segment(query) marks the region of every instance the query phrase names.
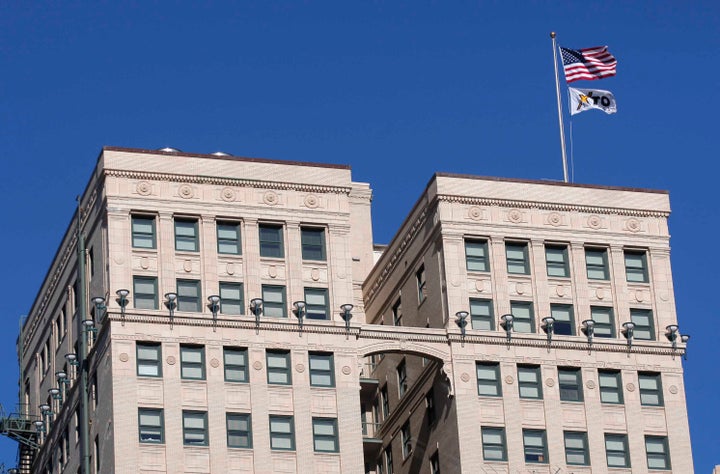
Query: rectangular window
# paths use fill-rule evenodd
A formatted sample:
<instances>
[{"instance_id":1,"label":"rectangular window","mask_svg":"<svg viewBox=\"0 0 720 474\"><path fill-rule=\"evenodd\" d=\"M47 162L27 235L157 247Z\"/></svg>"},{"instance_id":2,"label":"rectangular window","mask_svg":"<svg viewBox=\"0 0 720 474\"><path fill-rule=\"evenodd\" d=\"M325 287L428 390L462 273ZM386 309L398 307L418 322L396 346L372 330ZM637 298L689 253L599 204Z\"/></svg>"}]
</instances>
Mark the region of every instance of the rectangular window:
<instances>
[{"instance_id":1,"label":"rectangular window","mask_svg":"<svg viewBox=\"0 0 720 474\"><path fill-rule=\"evenodd\" d=\"M437 419L437 415L435 407L434 395L434 391L432 388L426 393L425 400L427 419L428 425L433 425Z\"/></svg>"},{"instance_id":2,"label":"rectangular window","mask_svg":"<svg viewBox=\"0 0 720 474\"><path fill-rule=\"evenodd\" d=\"M385 470L386 474L393 474L394 472L392 453L392 445L388 445L384 452Z\"/></svg>"},{"instance_id":3,"label":"rectangular window","mask_svg":"<svg viewBox=\"0 0 720 474\"><path fill-rule=\"evenodd\" d=\"M339 452L339 446L337 430L337 419L333 418L313 418L313 436L314 452Z\"/></svg>"},{"instance_id":4,"label":"rectangular window","mask_svg":"<svg viewBox=\"0 0 720 474\"><path fill-rule=\"evenodd\" d=\"M546 435L545 430L537 430L523 429L524 452L525 462L528 463L548 463L547 448Z\"/></svg>"},{"instance_id":5,"label":"rectangular window","mask_svg":"<svg viewBox=\"0 0 720 474\"><path fill-rule=\"evenodd\" d=\"M541 370L539 366L525 366L517 365L519 393L520 398L537 399L543 399L541 381Z\"/></svg>"},{"instance_id":6,"label":"rectangular window","mask_svg":"<svg viewBox=\"0 0 720 474\"><path fill-rule=\"evenodd\" d=\"M483 396L491 396L498 397L502 395L501 389L500 372L499 363L487 362L476 362L476 369L478 388L478 395Z\"/></svg>"},{"instance_id":7,"label":"rectangular window","mask_svg":"<svg viewBox=\"0 0 720 474\"><path fill-rule=\"evenodd\" d=\"M607 253L607 249L586 248L585 251L587 278L593 280L609 280L609 274Z\"/></svg>"},{"instance_id":8,"label":"rectangular window","mask_svg":"<svg viewBox=\"0 0 720 474\"><path fill-rule=\"evenodd\" d=\"M228 447L239 448L252 448L252 439L251 418L251 414L231 413L226 413L226 420L227 442Z\"/></svg>"},{"instance_id":9,"label":"rectangular window","mask_svg":"<svg viewBox=\"0 0 720 474\"><path fill-rule=\"evenodd\" d=\"M190 251L195 252L199 251L198 221L194 219L185 219L177 218L174 220L175 230L175 249L178 251Z\"/></svg>"},{"instance_id":10,"label":"rectangular window","mask_svg":"<svg viewBox=\"0 0 720 474\"><path fill-rule=\"evenodd\" d=\"M595 321L594 330L594 337L603 337L610 338L615 337L615 329L613 309L610 307L591 306L591 319Z\"/></svg>"},{"instance_id":11,"label":"rectangular window","mask_svg":"<svg viewBox=\"0 0 720 474\"><path fill-rule=\"evenodd\" d=\"M272 450L295 450L294 421L293 416L282 416L270 415L269 419L270 433L270 442Z\"/></svg>"},{"instance_id":12,"label":"rectangular window","mask_svg":"<svg viewBox=\"0 0 720 474\"><path fill-rule=\"evenodd\" d=\"M488 248L488 244L486 240L465 240L466 267L468 271L480 271L485 272L490 271Z\"/></svg>"},{"instance_id":13,"label":"rectangular window","mask_svg":"<svg viewBox=\"0 0 720 474\"><path fill-rule=\"evenodd\" d=\"M624 253L626 276L627 281L633 283L646 283L649 281L648 274L646 251L630 250L625 250Z\"/></svg>"},{"instance_id":14,"label":"rectangular window","mask_svg":"<svg viewBox=\"0 0 720 474\"><path fill-rule=\"evenodd\" d=\"M638 374L638 381L641 405L646 406L662 406L663 404L661 377L660 373L654 373L642 372Z\"/></svg>"},{"instance_id":15,"label":"rectangular window","mask_svg":"<svg viewBox=\"0 0 720 474\"><path fill-rule=\"evenodd\" d=\"M627 435L623 434L609 434L605 433L605 444L607 463L608 467L630 468L630 460L628 448Z\"/></svg>"},{"instance_id":16,"label":"rectangular window","mask_svg":"<svg viewBox=\"0 0 720 474\"><path fill-rule=\"evenodd\" d=\"M180 345L180 353L181 375L181 379L201 380L205 380L205 351L204 346L200 346Z\"/></svg>"},{"instance_id":17,"label":"rectangular window","mask_svg":"<svg viewBox=\"0 0 720 474\"><path fill-rule=\"evenodd\" d=\"M259 224L259 231L260 256L263 257L284 258L283 228L281 225Z\"/></svg>"},{"instance_id":18,"label":"rectangular window","mask_svg":"<svg viewBox=\"0 0 720 474\"><path fill-rule=\"evenodd\" d=\"M430 459L430 470L431 468L430 474L440 474L439 452L435 452Z\"/></svg>"},{"instance_id":19,"label":"rectangular window","mask_svg":"<svg viewBox=\"0 0 720 474\"><path fill-rule=\"evenodd\" d=\"M548 277L569 277L570 275L569 269L568 250L567 246L563 245L546 245L545 250L547 273Z\"/></svg>"},{"instance_id":20,"label":"rectangular window","mask_svg":"<svg viewBox=\"0 0 720 474\"><path fill-rule=\"evenodd\" d=\"M217 222L216 226L217 234L217 250L219 254L224 254L239 255L242 253L241 246L241 235L240 226L238 223L228 222Z\"/></svg>"},{"instance_id":21,"label":"rectangular window","mask_svg":"<svg viewBox=\"0 0 720 474\"><path fill-rule=\"evenodd\" d=\"M132 239L132 247L135 248L156 249L156 234L155 217L149 216L131 215Z\"/></svg>"},{"instance_id":22,"label":"rectangular window","mask_svg":"<svg viewBox=\"0 0 720 474\"><path fill-rule=\"evenodd\" d=\"M553 332L557 335L575 335L574 311L572 305L560 304L550 304L550 311L551 315L555 320L553 326Z\"/></svg>"},{"instance_id":23,"label":"rectangular window","mask_svg":"<svg viewBox=\"0 0 720 474\"><path fill-rule=\"evenodd\" d=\"M208 435L207 412L193 411L189 411L183 410L183 437L184 445L197 446L208 446Z\"/></svg>"},{"instance_id":24,"label":"rectangular window","mask_svg":"<svg viewBox=\"0 0 720 474\"><path fill-rule=\"evenodd\" d=\"M525 302L511 301L511 313L514 317L513 322L513 331L520 333L531 333L535 332L535 324L533 310L533 304L530 302Z\"/></svg>"},{"instance_id":25,"label":"rectangular window","mask_svg":"<svg viewBox=\"0 0 720 474\"><path fill-rule=\"evenodd\" d=\"M177 307L178 311L197 312L202 312L201 296L200 281L196 280L185 280L177 279Z\"/></svg>"},{"instance_id":26,"label":"rectangular window","mask_svg":"<svg viewBox=\"0 0 720 474\"><path fill-rule=\"evenodd\" d=\"M666 436L645 436L645 444L648 468L652 470L667 470L671 469L670 456L669 457L668 440Z\"/></svg>"},{"instance_id":27,"label":"rectangular window","mask_svg":"<svg viewBox=\"0 0 720 474\"><path fill-rule=\"evenodd\" d=\"M587 434L583 432L564 431L564 439L566 462L569 465L590 465L587 439Z\"/></svg>"},{"instance_id":28,"label":"rectangular window","mask_svg":"<svg viewBox=\"0 0 720 474\"><path fill-rule=\"evenodd\" d=\"M505 245L506 252L507 270L509 274L530 274L530 269L528 253L528 243L510 242L506 242Z\"/></svg>"},{"instance_id":29,"label":"rectangular window","mask_svg":"<svg viewBox=\"0 0 720 474\"><path fill-rule=\"evenodd\" d=\"M400 398L406 393L408 389L407 370L405 360L403 360L397 367L398 393Z\"/></svg>"},{"instance_id":30,"label":"rectangular window","mask_svg":"<svg viewBox=\"0 0 720 474\"><path fill-rule=\"evenodd\" d=\"M332 353L327 353L309 352L309 359L310 385L318 387L335 387L334 374L334 358Z\"/></svg>"},{"instance_id":31,"label":"rectangular window","mask_svg":"<svg viewBox=\"0 0 720 474\"><path fill-rule=\"evenodd\" d=\"M470 298L471 325L472 329L487 330L494 330L495 325L492 300Z\"/></svg>"},{"instance_id":32,"label":"rectangular window","mask_svg":"<svg viewBox=\"0 0 720 474\"><path fill-rule=\"evenodd\" d=\"M560 393L560 399L563 401L574 401L576 402L583 401L583 393L581 372L579 368L558 368L558 382Z\"/></svg>"},{"instance_id":33,"label":"rectangular window","mask_svg":"<svg viewBox=\"0 0 720 474\"><path fill-rule=\"evenodd\" d=\"M325 231L323 228L315 228L301 227L301 238L302 260L311 260L326 261Z\"/></svg>"},{"instance_id":34,"label":"rectangular window","mask_svg":"<svg viewBox=\"0 0 720 474\"><path fill-rule=\"evenodd\" d=\"M405 459L411 454L412 450L412 441L409 421L403 425L401 429L401 433L402 453L403 459Z\"/></svg>"},{"instance_id":35,"label":"rectangular window","mask_svg":"<svg viewBox=\"0 0 720 474\"><path fill-rule=\"evenodd\" d=\"M622 404L623 402L622 380L620 371L610 370L599 370L598 373L599 384L601 403L617 404Z\"/></svg>"},{"instance_id":36,"label":"rectangular window","mask_svg":"<svg viewBox=\"0 0 720 474\"><path fill-rule=\"evenodd\" d=\"M482 439L482 443L483 457L485 461L507 461L507 455L505 429L501 427L481 427Z\"/></svg>"},{"instance_id":37,"label":"rectangular window","mask_svg":"<svg viewBox=\"0 0 720 474\"><path fill-rule=\"evenodd\" d=\"M418 295L418 303L424 301L426 297L426 278L424 265L421 266L416 273L416 279Z\"/></svg>"},{"instance_id":38,"label":"rectangular window","mask_svg":"<svg viewBox=\"0 0 720 474\"><path fill-rule=\"evenodd\" d=\"M248 382L248 352L246 348L223 347L224 371L224 377L226 382Z\"/></svg>"},{"instance_id":39,"label":"rectangular window","mask_svg":"<svg viewBox=\"0 0 720 474\"><path fill-rule=\"evenodd\" d=\"M286 296L286 291L284 286L266 285L262 285L263 313L264 316L285 318L287 317Z\"/></svg>"},{"instance_id":40,"label":"rectangular window","mask_svg":"<svg viewBox=\"0 0 720 474\"><path fill-rule=\"evenodd\" d=\"M139 408L138 411L138 421L139 441L142 443L164 443L164 434L163 409Z\"/></svg>"},{"instance_id":41,"label":"rectangular window","mask_svg":"<svg viewBox=\"0 0 720 474\"><path fill-rule=\"evenodd\" d=\"M161 343L136 342L137 369L137 376L162 377L161 349Z\"/></svg>"},{"instance_id":42,"label":"rectangular window","mask_svg":"<svg viewBox=\"0 0 720 474\"><path fill-rule=\"evenodd\" d=\"M157 278L153 277L133 276L133 294L134 308L139 309L149 309L153 310L158 308L157 285Z\"/></svg>"},{"instance_id":43,"label":"rectangular window","mask_svg":"<svg viewBox=\"0 0 720 474\"><path fill-rule=\"evenodd\" d=\"M389 415L390 411L389 402L389 398L388 394L387 385L384 385L380 392L382 419L385 420Z\"/></svg>"},{"instance_id":44,"label":"rectangular window","mask_svg":"<svg viewBox=\"0 0 720 474\"><path fill-rule=\"evenodd\" d=\"M392 308L393 324L396 326L402 326L402 310L401 301L399 298Z\"/></svg>"},{"instance_id":45,"label":"rectangular window","mask_svg":"<svg viewBox=\"0 0 720 474\"><path fill-rule=\"evenodd\" d=\"M266 353L267 377L267 382L270 384L290 385L292 383L290 367L290 351L272 351L268 350Z\"/></svg>"},{"instance_id":46,"label":"rectangular window","mask_svg":"<svg viewBox=\"0 0 720 474\"><path fill-rule=\"evenodd\" d=\"M304 291L306 306L306 318L318 320L330 320L330 314L328 296L328 290L325 288L305 288Z\"/></svg>"},{"instance_id":47,"label":"rectangular window","mask_svg":"<svg viewBox=\"0 0 720 474\"><path fill-rule=\"evenodd\" d=\"M640 340L655 340L655 334L652 311L648 309L630 309L630 313L631 321L635 323L635 326L633 332L633 338Z\"/></svg>"},{"instance_id":48,"label":"rectangular window","mask_svg":"<svg viewBox=\"0 0 720 474\"><path fill-rule=\"evenodd\" d=\"M219 282L219 295L221 299L220 304L220 313L227 315L244 315L244 293L243 284L241 283Z\"/></svg>"}]
</instances>

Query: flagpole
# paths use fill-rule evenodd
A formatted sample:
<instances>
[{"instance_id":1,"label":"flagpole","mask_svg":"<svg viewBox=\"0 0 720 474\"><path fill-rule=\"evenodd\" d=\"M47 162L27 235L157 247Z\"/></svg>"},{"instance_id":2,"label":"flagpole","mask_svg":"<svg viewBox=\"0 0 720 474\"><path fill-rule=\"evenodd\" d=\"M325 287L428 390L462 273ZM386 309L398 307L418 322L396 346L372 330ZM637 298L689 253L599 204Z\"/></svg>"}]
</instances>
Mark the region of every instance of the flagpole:
<instances>
[{"instance_id":1,"label":"flagpole","mask_svg":"<svg viewBox=\"0 0 720 474\"><path fill-rule=\"evenodd\" d=\"M568 183L568 171L566 151L564 129L562 113L562 106L560 92L559 76L558 67L557 56L556 33L551 31L550 36L552 39L552 43L554 58L555 78L558 114L560 133L561 149L563 168L564 182Z\"/></svg>"}]
</instances>

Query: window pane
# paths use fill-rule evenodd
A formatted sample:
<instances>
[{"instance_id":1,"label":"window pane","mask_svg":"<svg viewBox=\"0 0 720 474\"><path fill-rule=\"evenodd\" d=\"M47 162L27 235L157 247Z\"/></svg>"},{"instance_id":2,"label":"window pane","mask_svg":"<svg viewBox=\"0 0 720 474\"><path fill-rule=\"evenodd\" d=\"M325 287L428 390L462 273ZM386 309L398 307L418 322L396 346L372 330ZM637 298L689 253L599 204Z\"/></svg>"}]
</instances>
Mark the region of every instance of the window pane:
<instances>
[{"instance_id":1,"label":"window pane","mask_svg":"<svg viewBox=\"0 0 720 474\"><path fill-rule=\"evenodd\" d=\"M259 228L260 252L260 257L268 257L283 258L284 256L283 239L283 229L281 226L271 225L260 225Z\"/></svg>"},{"instance_id":2,"label":"window pane","mask_svg":"<svg viewBox=\"0 0 720 474\"><path fill-rule=\"evenodd\" d=\"M198 251L199 249L198 240L197 221L193 220L181 220L175 219L175 248L179 251Z\"/></svg>"},{"instance_id":3,"label":"window pane","mask_svg":"<svg viewBox=\"0 0 720 474\"><path fill-rule=\"evenodd\" d=\"M490 300L470 299L470 306L472 329L487 330L494 330L494 318L492 305L492 301Z\"/></svg>"},{"instance_id":4,"label":"window pane","mask_svg":"<svg viewBox=\"0 0 720 474\"><path fill-rule=\"evenodd\" d=\"M466 262L466 267L468 271L489 271L488 255L487 248L487 242L478 240L474 241L470 240L465 240Z\"/></svg>"},{"instance_id":5,"label":"window pane","mask_svg":"<svg viewBox=\"0 0 720 474\"><path fill-rule=\"evenodd\" d=\"M225 254L241 254L240 235L240 228L238 224L230 223L217 223L217 239L218 253Z\"/></svg>"},{"instance_id":6,"label":"window pane","mask_svg":"<svg viewBox=\"0 0 720 474\"><path fill-rule=\"evenodd\" d=\"M143 248L154 249L156 245L155 242L155 218L147 216L132 216L131 220L132 232L132 247L137 248Z\"/></svg>"},{"instance_id":7,"label":"window pane","mask_svg":"<svg viewBox=\"0 0 720 474\"><path fill-rule=\"evenodd\" d=\"M315 319L322 320L329 319L328 302L328 298L327 289L305 288L306 316L309 319Z\"/></svg>"},{"instance_id":8,"label":"window pane","mask_svg":"<svg viewBox=\"0 0 720 474\"><path fill-rule=\"evenodd\" d=\"M325 246L324 229L318 228L319 229L311 228L301 228L301 236L302 258L304 260L320 260L322 261L326 259L325 250Z\"/></svg>"},{"instance_id":9,"label":"window pane","mask_svg":"<svg viewBox=\"0 0 720 474\"><path fill-rule=\"evenodd\" d=\"M285 299L285 287L281 286L262 285L262 297L264 302L263 315L269 317L287 317Z\"/></svg>"}]
</instances>

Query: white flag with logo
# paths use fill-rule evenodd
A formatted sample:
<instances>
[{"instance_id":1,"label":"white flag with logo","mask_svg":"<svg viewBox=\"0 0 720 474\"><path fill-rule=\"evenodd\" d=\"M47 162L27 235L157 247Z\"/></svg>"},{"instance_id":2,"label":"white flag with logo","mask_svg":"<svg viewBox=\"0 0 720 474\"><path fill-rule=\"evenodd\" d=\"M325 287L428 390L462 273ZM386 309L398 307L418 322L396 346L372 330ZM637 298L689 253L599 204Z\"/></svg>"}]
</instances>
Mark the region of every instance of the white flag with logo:
<instances>
[{"instance_id":1,"label":"white flag with logo","mask_svg":"<svg viewBox=\"0 0 720 474\"><path fill-rule=\"evenodd\" d=\"M608 91L602 90L574 89L569 87L570 102L570 110L571 116L587 110L594 109L598 109L610 114L617 112L616 102L612 93Z\"/></svg>"}]
</instances>

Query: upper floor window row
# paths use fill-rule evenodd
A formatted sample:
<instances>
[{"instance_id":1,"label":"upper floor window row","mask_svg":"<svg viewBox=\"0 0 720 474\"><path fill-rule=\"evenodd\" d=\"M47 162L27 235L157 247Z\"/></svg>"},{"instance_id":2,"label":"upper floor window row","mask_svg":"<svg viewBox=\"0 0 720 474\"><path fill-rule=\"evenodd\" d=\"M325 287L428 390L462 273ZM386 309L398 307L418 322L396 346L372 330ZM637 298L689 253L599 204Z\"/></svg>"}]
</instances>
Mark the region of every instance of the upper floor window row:
<instances>
[{"instance_id":1,"label":"upper floor window row","mask_svg":"<svg viewBox=\"0 0 720 474\"><path fill-rule=\"evenodd\" d=\"M261 257L281 258L285 256L284 226L280 224L262 223L258 225L259 239L259 252ZM302 260L324 261L327 259L325 227L301 226L300 233ZM157 249L157 229L155 216L138 214L132 214L131 219L131 227L132 247L143 249ZM241 225L238 221L218 220L216 226L217 254L232 255L242 255ZM200 237L198 220L194 218L176 217L174 221L174 236L175 250L179 251L196 252L200 251Z\"/></svg>"}]
</instances>

